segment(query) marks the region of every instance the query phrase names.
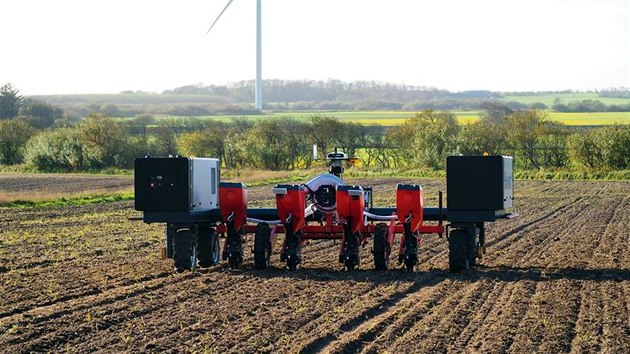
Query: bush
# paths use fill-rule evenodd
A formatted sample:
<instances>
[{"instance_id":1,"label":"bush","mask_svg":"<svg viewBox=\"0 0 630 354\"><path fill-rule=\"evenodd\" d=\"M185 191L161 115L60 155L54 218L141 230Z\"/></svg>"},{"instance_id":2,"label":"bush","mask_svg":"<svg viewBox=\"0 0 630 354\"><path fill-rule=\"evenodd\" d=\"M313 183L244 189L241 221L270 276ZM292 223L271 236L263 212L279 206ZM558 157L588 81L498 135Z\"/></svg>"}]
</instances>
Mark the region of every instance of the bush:
<instances>
[{"instance_id":1,"label":"bush","mask_svg":"<svg viewBox=\"0 0 630 354\"><path fill-rule=\"evenodd\" d=\"M0 164L16 164L21 162L23 158L23 149L30 137L34 134L34 130L25 122L23 120L13 119L14 120L0 121Z\"/></svg>"},{"instance_id":2,"label":"bush","mask_svg":"<svg viewBox=\"0 0 630 354\"><path fill-rule=\"evenodd\" d=\"M98 159L98 154L91 150L84 144L78 131L72 128L62 128L44 132L30 139L27 145L25 156L25 162L41 171L75 171L84 170L101 165Z\"/></svg>"},{"instance_id":3,"label":"bush","mask_svg":"<svg viewBox=\"0 0 630 354\"><path fill-rule=\"evenodd\" d=\"M606 168L618 170L628 169L630 166L630 153L630 125L614 125L574 134L569 138L568 147L570 159L578 165L591 169L597 169Z\"/></svg>"},{"instance_id":4,"label":"bush","mask_svg":"<svg viewBox=\"0 0 630 354\"><path fill-rule=\"evenodd\" d=\"M460 153L467 155L481 155L485 152L492 154L500 154L506 149L507 145L505 137L505 130L503 125L490 123L489 121L481 120L474 123L464 125L458 136Z\"/></svg>"}]
</instances>

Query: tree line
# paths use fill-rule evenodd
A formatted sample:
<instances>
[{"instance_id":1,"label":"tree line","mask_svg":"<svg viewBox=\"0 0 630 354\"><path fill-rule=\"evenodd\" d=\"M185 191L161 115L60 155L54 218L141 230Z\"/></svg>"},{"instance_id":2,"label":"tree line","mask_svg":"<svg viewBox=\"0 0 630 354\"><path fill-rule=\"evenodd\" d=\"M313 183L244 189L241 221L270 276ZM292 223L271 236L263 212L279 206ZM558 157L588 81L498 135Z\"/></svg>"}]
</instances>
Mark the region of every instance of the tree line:
<instances>
[{"instance_id":1,"label":"tree line","mask_svg":"<svg viewBox=\"0 0 630 354\"><path fill-rule=\"evenodd\" d=\"M226 168L252 167L277 170L310 167L312 163L311 146L317 144L320 151L327 152L339 147L351 156L359 157L367 168L420 168L443 169L447 155L505 154L515 156L518 167L528 169L628 169L630 164L630 125L616 125L600 128L575 130L548 119L545 111L534 109L516 109L497 101L484 102L482 120L459 126L453 113L435 110L423 110L399 126L387 128L340 121L333 116L315 115L306 121L287 117L252 120L236 118L229 122L193 119L157 119L151 115L141 114L132 119L114 119L103 113L91 113L79 121L68 121L60 108L45 103L22 98L11 85L0 87L0 141L0 164L6 165L23 163L42 171L75 171L96 170L109 167L131 168L135 157L176 155L219 157Z\"/></svg>"}]
</instances>

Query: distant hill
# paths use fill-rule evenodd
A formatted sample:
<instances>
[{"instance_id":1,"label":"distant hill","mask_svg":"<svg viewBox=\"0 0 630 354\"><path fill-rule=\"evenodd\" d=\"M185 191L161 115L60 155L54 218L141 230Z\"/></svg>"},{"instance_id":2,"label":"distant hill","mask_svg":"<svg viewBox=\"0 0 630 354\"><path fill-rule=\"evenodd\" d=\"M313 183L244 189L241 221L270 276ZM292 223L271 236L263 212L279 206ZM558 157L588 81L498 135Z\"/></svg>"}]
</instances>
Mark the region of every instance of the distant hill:
<instances>
[{"instance_id":1,"label":"distant hill","mask_svg":"<svg viewBox=\"0 0 630 354\"><path fill-rule=\"evenodd\" d=\"M326 110L344 111L401 110L415 111L427 109L450 110L479 110L482 102L494 100L501 101L513 109L525 109L531 106L538 108L550 108L558 102L566 104L584 100L599 101L605 105L630 106L630 92L625 89L614 89L597 92L576 92L570 91L548 92L496 92L484 90L476 90L456 92L430 87L405 85L371 81L344 82L337 80L318 81L272 80L265 80L264 91L265 109L278 111L287 110L295 111ZM252 103L254 99L254 81L242 81L224 85L188 85L157 93L126 91L116 94L47 95L34 97L62 107L67 112L81 116L91 112L99 111L114 116L132 116L143 113L182 116L194 116L224 114L255 114ZM624 107L617 107L615 111L625 111Z\"/></svg>"}]
</instances>

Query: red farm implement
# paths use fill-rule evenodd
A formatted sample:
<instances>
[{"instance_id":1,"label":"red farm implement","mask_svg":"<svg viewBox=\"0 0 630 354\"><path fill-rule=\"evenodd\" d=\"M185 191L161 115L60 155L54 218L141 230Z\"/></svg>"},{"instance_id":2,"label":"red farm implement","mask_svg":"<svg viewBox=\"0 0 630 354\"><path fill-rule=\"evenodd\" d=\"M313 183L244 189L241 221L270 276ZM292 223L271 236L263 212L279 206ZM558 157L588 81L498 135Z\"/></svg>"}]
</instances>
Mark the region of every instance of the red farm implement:
<instances>
[{"instance_id":1,"label":"red farm implement","mask_svg":"<svg viewBox=\"0 0 630 354\"><path fill-rule=\"evenodd\" d=\"M280 251L280 260L291 270L295 270L302 261L302 249L309 240L340 239L339 260L348 271L359 267L361 249L371 238L374 266L377 270L387 270L395 238L399 236L398 261L410 272L418 263L419 234L446 234L449 244L449 265L452 272L470 268L484 252L485 234L484 223L516 216L506 210L512 207L513 193L512 158L501 156L454 156L447 159L447 207L442 206L442 192L437 207L424 207L422 186L416 184L396 185L396 207L374 207L372 201L372 187L346 185L341 178L343 171L342 163L349 158L344 154L336 151L327 155L331 171L319 175L304 184L281 184L272 189L276 204L276 208L248 208L247 187L241 183L219 182L219 161L215 159L185 158L145 158L136 160L135 171L136 209L143 212L143 220L148 223L167 223L166 256L173 259L178 271L217 264L221 259L228 262L231 268L239 268L244 262L244 237L254 235L253 259L256 270L269 267L278 234L284 234ZM219 241L222 235L224 240L222 250Z\"/></svg>"}]
</instances>

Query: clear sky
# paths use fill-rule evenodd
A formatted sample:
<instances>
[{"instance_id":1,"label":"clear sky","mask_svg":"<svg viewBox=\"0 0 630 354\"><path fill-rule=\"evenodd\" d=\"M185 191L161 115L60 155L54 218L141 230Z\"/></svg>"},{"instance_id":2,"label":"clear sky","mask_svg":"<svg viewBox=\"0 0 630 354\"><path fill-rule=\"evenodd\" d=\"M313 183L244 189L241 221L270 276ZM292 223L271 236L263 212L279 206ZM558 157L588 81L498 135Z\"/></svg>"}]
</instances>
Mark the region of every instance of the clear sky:
<instances>
[{"instance_id":1,"label":"clear sky","mask_svg":"<svg viewBox=\"0 0 630 354\"><path fill-rule=\"evenodd\" d=\"M263 0L263 78L308 79L374 80L436 87L454 91L476 89L510 91L578 89L583 90L630 86L630 0ZM18 0L7 0L0 7L0 84L11 82L24 94L113 93L125 90L141 90L155 92L190 84L221 84L255 78L255 0L235 0L209 35L205 32L228 0Z\"/></svg>"}]
</instances>

